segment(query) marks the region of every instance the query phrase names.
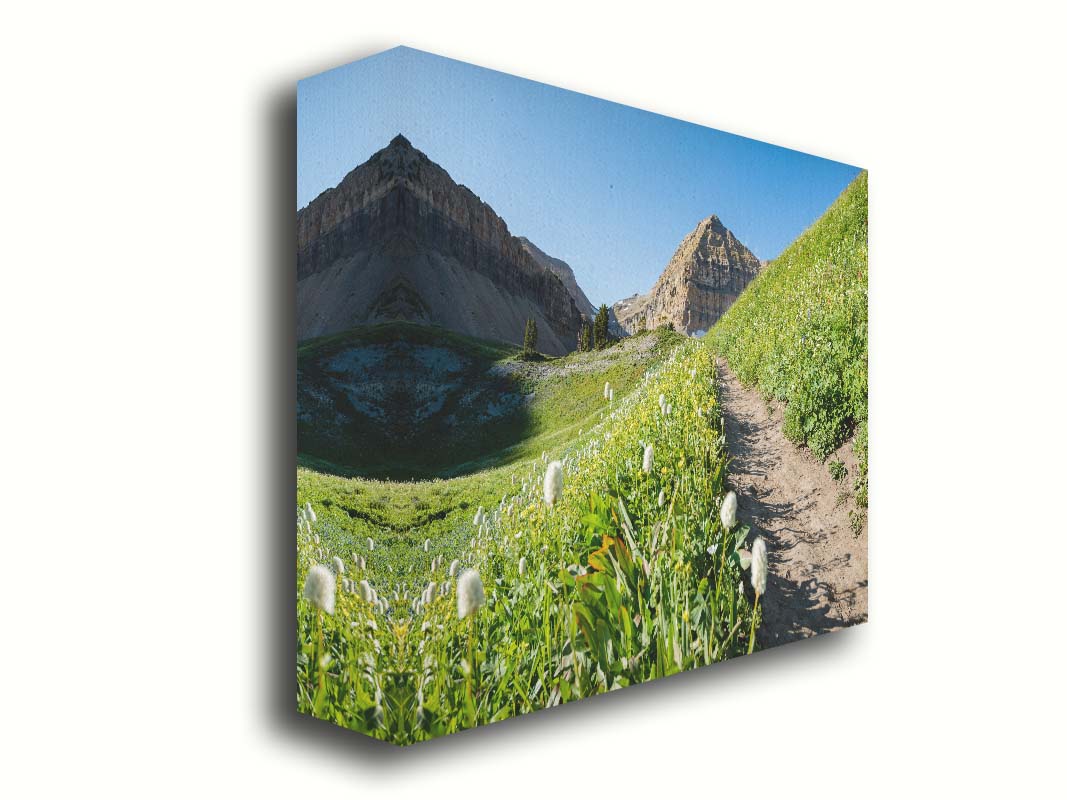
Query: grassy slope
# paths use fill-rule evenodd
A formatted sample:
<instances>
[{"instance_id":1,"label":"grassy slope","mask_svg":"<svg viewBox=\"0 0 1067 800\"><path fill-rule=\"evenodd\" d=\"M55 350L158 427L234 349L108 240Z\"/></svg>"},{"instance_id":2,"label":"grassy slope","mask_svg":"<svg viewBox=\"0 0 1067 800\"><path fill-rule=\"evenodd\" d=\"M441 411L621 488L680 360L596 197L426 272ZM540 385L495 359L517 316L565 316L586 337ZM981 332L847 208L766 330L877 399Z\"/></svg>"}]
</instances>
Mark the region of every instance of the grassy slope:
<instances>
[{"instance_id":1,"label":"grassy slope","mask_svg":"<svg viewBox=\"0 0 1067 800\"><path fill-rule=\"evenodd\" d=\"M358 329L305 343L297 350L301 380L313 380L331 356L347 348L403 341L446 348L464 357L471 365L461 380L465 392L482 390L489 398L506 392L533 396L519 411L488 421L479 416L482 409L459 402L459 391L412 440L412 446L399 448L381 435L381 420L355 417L355 423L346 430L342 446L325 446L314 440L314 424L299 425L300 465L319 472L375 478L406 479L449 478L525 460L559 448L595 421L605 380L611 382L620 398L637 384L644 373L683 339L664 330L627 340L605 350L524 362L516 347L466 337L440 328L395 323ZM447 417L455 418L456 424L445 425ZM499 368L506 370L508 377L502 379Z\"/></svg>"},{"instance_id":2,"label":"grassy slope","mask_svg":"<svg viewBox=\"0 0 1067 800\"><path fill-rule=\"evenodd\" d=\"M550 454L565 461L562 499L550 508L541 496L545 461L537 458L466 478L410 484L386 484L299 472L299 501L310 500L320 516L312 537L306 527L298 537L298 596L309 565L342 558L346 577L369 580L392 607L387 611L340 591L334 615L319 614L304 598L299 600L298 704L303 711L399 744L416 741L733 657L749 650L754 616L746 576L732 554L748 530L725 531L719 519L726 459L715 396L711 353L694 340L681 344L606 415L602 396L589 401L597 423ZM336 509L341 502L364 509L378 509L400 527L405 519L437 532L424 551L420 534L396 530L394 541L371 548ZM454 583L446 572L450 558L480 572L487 603L473 618L458 620ZM413 605L431 579L438 588L438 599L416 610ZM428 523L419 516L437 507L458 509L465 501L467 509ZM479 500L491 511L488 523L476 529L470 512ZM653 444L656 459L650 475L642 470L642 447ZM668 418L659 411L660 393L674 408ZM431 574L429 561L444 555L444 566ZM618 509L620 499L633 523L628 527ZM366 558L366 571L354 566L359 557ZM525 558L525 575L519 575L519 558Z\"/></svg>"},{"instance_id":3,"label":"grassy slope","mask_svg":"<svg viewBox=\"0 0 1067 800\"><path fill-rule=\"evenodd\" d=\"M866 505L868 356L867 229L867 172L860 173L828 210L755 279L713 329L707 338L745 385L757 386L763 395L786 402L783 431L791 440L808 446L819 458L824 458L855 432L861 475L856 476L857 502Z\"/></svg>"},{"instance_id":4,"label":"grassy slope","mask_svg":"<svg viewBox=\"0 0 1067 800\"><path fill-rule=\"evenodd\" d=\"M590 437L590 430L610 411L602 395L605 380L616 387L616 405L641 382L646 371L659 365L686 337L662 329L622 341L609 349L526 364L514 363L515 368L531 373L523 382L534 395L527 421L530 438L483 458L483 470L453 478L395 482L338 475L336 466L301 455L297 475L298 503L312 502L322 521L321 535L331 541L364 543L367 537L373 538L379 551L390 556L389 565L404 574L420 570L422 563L407 556L428 537L451 559L460 552L464 540L456 534L479 507L493 508L506 493L518 491L531 462L546 452L556 459ZM438 339L432 330L424 329L429 342L443 342L469 353L474 346L496 347L450 333L448 339ZM513 363L514 349L486 350L501 363ZM351 333L330 338L331 349L352 341ZM368 567L373 577L386 559L382 557ZM377 340L381 332L360 333L368 341ZM473 428L466 435L478 439L483 433Z\"/></svg>"}]
</instances>

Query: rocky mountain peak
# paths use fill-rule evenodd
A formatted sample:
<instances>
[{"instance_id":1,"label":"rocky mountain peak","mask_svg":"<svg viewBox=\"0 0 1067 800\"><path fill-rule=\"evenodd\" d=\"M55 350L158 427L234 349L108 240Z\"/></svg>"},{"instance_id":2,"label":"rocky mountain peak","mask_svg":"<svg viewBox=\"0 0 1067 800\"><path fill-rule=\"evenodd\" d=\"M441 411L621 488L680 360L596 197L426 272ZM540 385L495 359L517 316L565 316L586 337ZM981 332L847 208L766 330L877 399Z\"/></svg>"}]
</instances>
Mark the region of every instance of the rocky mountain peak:
<instances>
[{"instance_id":1,"label":"rocky mountain peak","mask_svg":"<svg viewBox=\"0 0 1067 800\"><path fill-rule=\"evenodd\" d=\"M704 219L684 238L649 294L626 299L615 304L614 310L621 326L631 333L642 327L652 328L670 322L680 331L690 333L709 330L761 268L760 262L725 226L715 214Z\"/></svg>"},{"instance_id":2,"label":"rocky mountain peak","mask_svg":"<svg viewBox=\"0 0 1067 800\"><path fill-rule=\"evenodd\" d=\"M453 178L399 133L391 142L345 176L338 186L324 192L297 213L298 338L302 340L360 326L395 320L438 325L472 336L521 344L526 320L532 317L538 324L540 349L551 354L562 354L574 348L582 316L564 282L553 270L536 260L489 205Z\"/></svg>"}]
</instances>

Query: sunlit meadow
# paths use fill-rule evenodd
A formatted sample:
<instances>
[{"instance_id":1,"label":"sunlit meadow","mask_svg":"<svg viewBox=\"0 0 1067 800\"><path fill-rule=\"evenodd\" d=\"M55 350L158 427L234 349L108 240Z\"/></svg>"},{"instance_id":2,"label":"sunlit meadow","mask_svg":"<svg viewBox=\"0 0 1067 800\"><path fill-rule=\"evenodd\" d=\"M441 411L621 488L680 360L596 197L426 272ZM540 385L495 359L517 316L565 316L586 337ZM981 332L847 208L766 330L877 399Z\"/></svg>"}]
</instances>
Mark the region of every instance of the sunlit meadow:
<instances>
[{"instance_id":1,"label":"sunlit meadow","mask_svg":"<svg viewBox=\"0 0 1067 800\"><path fill-rule=\"evenodd\" d=\"M758 595L766 586L766 550L748 540L748 529L736 523L736 498L726 502L726 449L716 396L713 354L699 342L674 337L663 358L624 394L608 384L590 409L591 421L564 446L528 460L466 478L397 484L327 476L302 468L298 477L297 551L298 643L298 705L306 713L399 744L411 743L612 690L752 652L759 623ZM390 503L408 506L429 536L399 536L374 521L385 517ZM322 506L339 495L348 498L343 517L332 500L327 514Z\"/></svg>"}]
</instances>

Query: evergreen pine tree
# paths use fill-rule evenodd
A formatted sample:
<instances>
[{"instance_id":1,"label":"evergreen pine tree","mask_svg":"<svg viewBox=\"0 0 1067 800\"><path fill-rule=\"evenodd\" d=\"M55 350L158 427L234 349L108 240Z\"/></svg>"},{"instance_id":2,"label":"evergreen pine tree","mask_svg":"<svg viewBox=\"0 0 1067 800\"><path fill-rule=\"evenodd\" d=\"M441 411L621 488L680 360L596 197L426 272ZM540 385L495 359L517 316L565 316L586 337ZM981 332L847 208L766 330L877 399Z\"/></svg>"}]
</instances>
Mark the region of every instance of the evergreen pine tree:
<instances>
[{"instance_id":1,"label":"evergreen pine tree","mask_svg":"<svg viewBox=\"0 0 1067 800\"><path fill-rule=\"evenodd\" d=\"M594 345L597 350L602 349L607 346L608 340L608 310L606 305L602 304L597 311L594 321L593 328L593 335Z\"/></svg>"},{"instance_id":2,"label":"evergreen pine tree","mask_svg":"<svg viewBox=\"0 0 1067 800\"><path fill-rule=\"evenodd\" d=\"M530 358L536 353L537 339L537 333L536 322L530 317L526 323L524 338L523 354L525 358Z\"/></svg>"},{"instance_id":3,"label":"evergreen pine tree","mask_svg":"<svg viewBox=\"0 0 1067 800\"><path fill-rule=\"evenodd\" d=\"M580 328L578 340L578 350L581 352L589 351L592 349L591 344L591 330L589 324L583 321Z\"/></svg>"}]
</instances>

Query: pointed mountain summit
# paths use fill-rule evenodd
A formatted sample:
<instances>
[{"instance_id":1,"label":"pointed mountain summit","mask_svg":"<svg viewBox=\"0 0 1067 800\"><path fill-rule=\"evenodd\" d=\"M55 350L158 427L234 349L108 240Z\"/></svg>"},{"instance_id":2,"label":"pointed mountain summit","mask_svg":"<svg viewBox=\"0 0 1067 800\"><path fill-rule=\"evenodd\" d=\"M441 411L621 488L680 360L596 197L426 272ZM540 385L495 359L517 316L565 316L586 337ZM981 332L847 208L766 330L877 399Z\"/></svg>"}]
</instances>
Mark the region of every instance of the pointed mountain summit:
<instances>
[{"instance_id":1,"label":"pointed mountain summit","mask_svg":"<svg viewBox=\"0 0 1067 800\"><path fill-rule=\"evenodd\" d=\"M300 341L366 325L398 320L440 326L471 336L521 345L527 319L534 319L538 327L538 350L559 355L574 349L582 316L562 278L536 259L493 209L400 135L297 213L297 336Z\"/></svg>"},{"instance_id":2,"label":"pointed mountain summit","mask_svg":"<svg viewBox=\"0 0 1067 800\"><path fill-rule=\"evenodd\" d=\"M689 334L709 330L725 312L760 270L760 262L722 223L715 214L701 221L683 240L651 291L644 295L637 295L617 302L612 308L622 328L632 334L643 326L650 329L671 321L677 331Z\"/></svg>"}]
</instances>

